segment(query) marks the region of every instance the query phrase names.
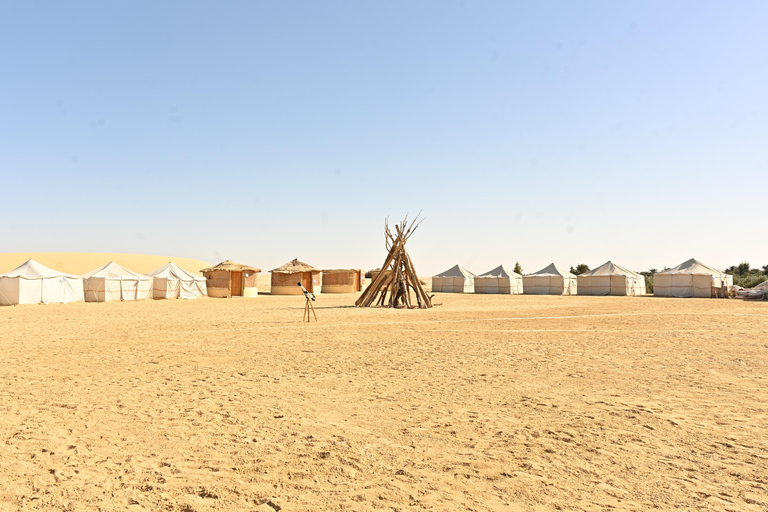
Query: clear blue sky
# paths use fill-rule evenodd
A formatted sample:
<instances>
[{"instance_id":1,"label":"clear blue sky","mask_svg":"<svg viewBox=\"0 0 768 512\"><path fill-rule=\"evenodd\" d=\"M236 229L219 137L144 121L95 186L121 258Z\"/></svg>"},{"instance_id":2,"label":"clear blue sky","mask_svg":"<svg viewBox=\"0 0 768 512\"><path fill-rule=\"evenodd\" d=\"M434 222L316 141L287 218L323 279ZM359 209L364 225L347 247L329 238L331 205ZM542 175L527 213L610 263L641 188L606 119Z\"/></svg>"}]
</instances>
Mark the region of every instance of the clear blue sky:
<instances>
[{"instance_id":1,"label":"clear blue sky","mask_svg":"<svg viewBox=\"0 0 768 512\"><path fill-rule=\"evenodd\" d=\"M420 274L433 274L459 262L477 273L519 260L526 271L535 271L552 261L567 267L582 262L594 267L609 259L636 270L673 266L692 256L719 268L745 260L759 266L767 263L765 182L768 175L768 4L764 2L354 2L140 2L0 1L0 200L3 206L0 252L131 252L200 258L212 263L228 258L269 269L295 257L320 267L377 267L384 260L383 219L423 209L427 218L409 246Z\"/></svg>"}]
</instances>

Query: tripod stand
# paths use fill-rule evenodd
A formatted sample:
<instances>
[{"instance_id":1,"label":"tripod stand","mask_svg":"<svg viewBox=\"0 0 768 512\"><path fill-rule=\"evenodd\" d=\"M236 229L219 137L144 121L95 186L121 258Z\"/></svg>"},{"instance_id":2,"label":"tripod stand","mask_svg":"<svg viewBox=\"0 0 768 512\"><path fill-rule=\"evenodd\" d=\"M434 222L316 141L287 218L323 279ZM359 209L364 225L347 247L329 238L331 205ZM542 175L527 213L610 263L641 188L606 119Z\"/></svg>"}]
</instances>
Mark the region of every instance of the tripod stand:
<instances>
[{"instance_id":1,"label":"tripod stand","mask_svg":"<svg viewBox=\"0 0 768 512\"><path fill-rule=\"evenodd\" d=\"M314 317L317 322L317 318L312 302L316 300L315 295L307 290L300 281L296 284L301 288L306 300L304 311L303 321L311 322L310 311Z\"/></svg>"},{"instance_id":2,"label":"tripod stand","mask_svg":"<svg viewBox=\"0 0 768 512\"><path fill-rule=\"evenodd\" d=\"M315 313L315 311L310 299L307 297L305 305L304 312L303 321L310 322L311 322L310 311L314 317L315 321L317 321L317 317Z\"/></svg>"}]
</instances>

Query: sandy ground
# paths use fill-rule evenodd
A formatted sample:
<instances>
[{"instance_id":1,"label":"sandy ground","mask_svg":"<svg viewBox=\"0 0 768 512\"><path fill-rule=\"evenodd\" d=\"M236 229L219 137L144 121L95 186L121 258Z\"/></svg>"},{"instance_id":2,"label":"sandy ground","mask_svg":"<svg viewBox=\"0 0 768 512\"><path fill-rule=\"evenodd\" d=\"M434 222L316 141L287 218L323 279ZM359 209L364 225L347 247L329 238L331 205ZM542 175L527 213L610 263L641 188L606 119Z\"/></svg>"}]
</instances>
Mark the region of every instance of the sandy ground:
<instances>
[{"instance_id":1,"label":"sandy ground","mask_svg":"<svg viewBox=\"0 0 768 512\"><path fill-rule=\"evenodd\" d=\"M48 267L58 271L78 275L87 273L113 261L135 272L142 273L148 273L171 261L188 271L196 274L200 274L199 270L210 267L209 263L195 259L135 254L113 253L0 253L0 275L16 268L31 258Z\"/></svg>"},{"instance_id":2,"label":"sandy ground","mask_svg":"<svg viewBox=\"0 0 768 512\"><path fill-rule=\"evenodd\" d=\"M213 299L0 307L0 510L158 510L181 511L242 510L267 512L297 510L647 510L651 509L768 511L768 303L693 299L437 295L443 305L426 312L352 308L354 296L320 296L317 305L318 323L302 324L303 298L262 296L254 299Z\"/></svg>"}]
</instances>

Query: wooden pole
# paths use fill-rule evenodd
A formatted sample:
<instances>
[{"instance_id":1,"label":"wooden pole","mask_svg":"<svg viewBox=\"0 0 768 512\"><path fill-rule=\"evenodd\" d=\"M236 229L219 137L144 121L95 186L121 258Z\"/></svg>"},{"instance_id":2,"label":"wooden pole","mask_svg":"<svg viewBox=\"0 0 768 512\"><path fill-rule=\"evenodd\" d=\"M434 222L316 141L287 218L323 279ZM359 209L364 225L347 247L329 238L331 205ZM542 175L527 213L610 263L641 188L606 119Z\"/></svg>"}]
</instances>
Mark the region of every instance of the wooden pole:
<instances>
[{"instance_id":1,"label":"wooden pole","mask_svg":"<svg viewBox=\"0 0 768 512\"><path fill-rule=\"evenodd\" d=\"M368 298L375 297L376 293L381 285L383 280L385 279L386 271L394 258L397 251L397 244L393 244L393 245L378 276L373 281L369 287L365 290L361 296L356 302L357 306L365 305L366 306L370 305Z\"/></svg>"},{"instance_id":2,"label":"wooden pole","mask_svg":"<svg viewBox=\"0 0 768 512\"><path fill-rule=\"evenodd\" d=\"M420 212L414 220L409 223L408 216L399 224L394 224L392 232L388 223L388 219L385 220L385 245L388 250L387 257L379 273L361 295L355 303L357 306L366 307L373 304L398 308L403 307L409 308L416 307L423 309L432 307L430 298L422 287L412 261L405 249L405 243L424 219L419 220ZM413 304L411 289L415 292L417 305Z\"/></svg>"}]
</instances>

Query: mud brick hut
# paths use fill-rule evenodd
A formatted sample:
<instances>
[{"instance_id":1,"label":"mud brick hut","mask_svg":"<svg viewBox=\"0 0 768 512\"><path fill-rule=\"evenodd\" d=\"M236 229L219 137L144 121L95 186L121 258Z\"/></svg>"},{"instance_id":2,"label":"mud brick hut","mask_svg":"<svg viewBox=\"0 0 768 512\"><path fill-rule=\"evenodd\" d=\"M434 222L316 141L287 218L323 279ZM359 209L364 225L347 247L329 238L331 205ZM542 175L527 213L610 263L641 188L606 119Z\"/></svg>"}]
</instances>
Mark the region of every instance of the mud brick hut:
<instances>
[{"instance_id":1,"label":"mud brick hut","mask_svg":"<svg viewBox=\"0 0 768 512\"><path fill-rule=\"evenodd\" d=\"M365 283L364 271L360 269L335 269L331 270L322 270L322 293L353 293L362 291Z\"/></svg>"},{"instance_id":2,"label":"mud brick hut","mask_svg":"<svg viewBox=\"0 0 768 512\"><path fill-rule=\"evenodd\" d=\"M258 295L257 282L257 276L261 269L233 262L229 259L213 267L207 268L200 271L206 279L207 292L209 297L225 298L229 298L237 296L248 297L255 297Z\"/></svg>"},{"instance_id":3,"label":"mud brick hut","mask_svg":"<svg viewBox=\"0 0 768 512\"><path fill-rule=\"evenodd\" d=\"M379 268L370 271L370 276L371 282L373 282L381 272L381 268ZM391 277L392 271L388 269L385 273L389 275L387 277Z\"/></svg>"},{"instance_id":4,"label":"mud brick hut","mask_svg":"<svg viewBox=\"0 0 768 512\"><path fill-rule=\"evenodd\" d=\"M299 295L303 293L301 287L297 286L299 282L310 292L318 295L321 291L321 271L304 262L295 259L277 268L270 271L271 275L271 295Z\"/></svg>"}]
</instances>

